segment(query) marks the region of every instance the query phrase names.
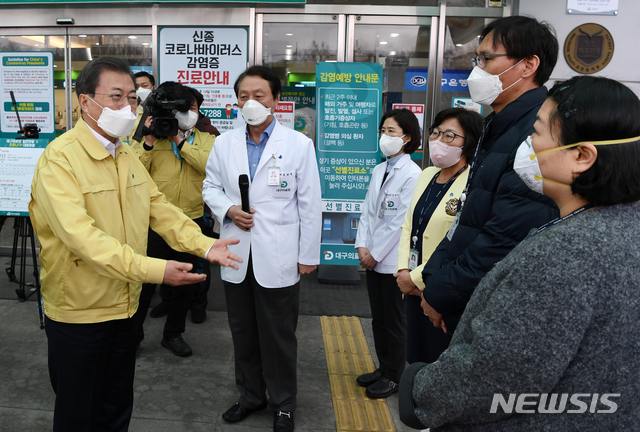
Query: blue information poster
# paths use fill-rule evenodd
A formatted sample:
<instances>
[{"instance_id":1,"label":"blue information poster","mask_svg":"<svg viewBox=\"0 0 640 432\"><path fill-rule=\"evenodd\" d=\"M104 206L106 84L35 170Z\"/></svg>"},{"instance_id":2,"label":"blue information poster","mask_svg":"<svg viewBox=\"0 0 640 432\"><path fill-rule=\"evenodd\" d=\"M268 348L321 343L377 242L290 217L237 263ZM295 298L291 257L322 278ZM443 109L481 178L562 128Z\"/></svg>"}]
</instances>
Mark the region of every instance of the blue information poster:
<instances>
[{"instance_id":1,"label":"blue information poster","mask_svg":"<svg viewBox=\"0 0 640 432\"><path fill-rule=\"evenodd\" d=\"M320 62L316 68L317 139L316 144L322 191L324 228L322 239L320 264L337 265L359 265L358 256L354 246L360 214L373 168L381 161L377 132L381 116L383 73L381 64Z\"/></svg>"},{"instance_id":2,"label":"blue information poster","mask_svg":"<svg viewBox=\"0 0 640 432\"><path fill-rule=\"evenodd\" d=\"M13 92L22 126L26 124L35 124L40 130L39 139L55 140L54 68L52 52L36 51L32 52L0 52L0 115L0 138L16 138L19 134L19 123L10 93Z\"/></svg>"}]
</instances>

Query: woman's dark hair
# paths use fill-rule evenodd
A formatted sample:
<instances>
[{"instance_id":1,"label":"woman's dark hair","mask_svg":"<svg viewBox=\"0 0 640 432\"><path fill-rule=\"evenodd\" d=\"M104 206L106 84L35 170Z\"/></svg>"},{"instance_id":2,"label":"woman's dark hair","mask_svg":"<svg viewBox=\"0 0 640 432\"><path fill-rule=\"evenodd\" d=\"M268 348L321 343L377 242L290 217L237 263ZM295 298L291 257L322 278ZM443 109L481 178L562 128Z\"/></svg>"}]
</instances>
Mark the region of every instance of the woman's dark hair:
<instances>
[{"instance_id":1,"label":"woman's dark hair","mask_svg":"<svg viewBox=\"0 0 640 432\"><path fill-rule=\"evenodd\" d=\"M258 76L269 82L270 88L274 99L281 95L282 88L282 84L276 72L272 69L268 67L260 65L256 65L250 67L241 74L236 80L234 84L234 90L237 98L239 91L239 87L242 80L248 76Z\"/></svg>"},{"instance_id":2,"label":"woman's dark hair","mask_svg":"<svg viewBox=\"0 0 640 432\"><path fill-rule=\"evenodd\" d=\"M180 83L173 81L165 81L158 87L164 90L166 99L172 101L185 100L187 103L181 108L177 110L182 112L182 109L187 108L183 111L188 111L193 103L196 102L197 104L197 99L191 88L184 85Z\"/></svg>"},{"instance_id":3,"label":"woman's dark hair","mask_svg":"<svg viewBox=\"0 0 640 432\"><path fill-rule=\"evenodd\" d=\"M576 76L567 81L557 84L550 90L548 98L558 104L549 117L552 136L557 136L562 145L584 142L631 138L640 136L640 100L628 87L616 81L602 77ZM591 167L574 179L571 188L573 193L596 205L610 205L640 201L640 176L637 171L640 164L640 140L629 143L597 146L597 158Z\"/></svg>"},{"instance_id":4,"label":"woman's dark hair","mask_svg":"<svg viewBox=\"0 0 640 432\"><path fill-rule=\"evenodd\" d=\"M559 47L553 27L548 23L538 21L534 18L525 16L512 16L495 20L487 25L481 35L481 41L492 32L492 45L499 43L504 46L509 58L518 59L526 58L536 55L540 60L534 81L539 85L543 85L549 78L557 62Z\"/></svg>"},{"instance_id":5,"label":"woman's dark hair","mask_svg":"<svg viewBox=\"0 0 640 432\"><path fill-rule=\"evenodd\" d=\"M453 118L459 122L465 136L465 141L463 147L462 155L466 160L470 164L473 157L483 128L483 119L481 115L475 112L467 110L463 108L449 108L441 111L437 114L431 127L431 129L438 127L443 122L448 119Z\"/></svg>"},{"instance_id":6,"label":"woman's dark hair","mask_svg":"<svg viewBox=\"0 0 640 432\"><path fill-rule=\"evenodd\" d=\"M421 130L417 119L414 113L407 109L395 109L388 111L382 116L379 127L379 133L380 135L385 120L389 118L393 118L402 130L403 134L408 135L412 138L404 147L404 153L411 154L420 147L421 139Z\"/></svg>"},{"instance_id":7,"label":"woman's dark hair","mask_svg":"<svg viewBox=\"0 0 640 432\"><path fill-rule=\"evenodd\" d=\"M76 80L76 93L78 96L82 94L88 94L94 96L95 92L100 80L101 74L105 71L110 71L130 75L133 85L134 90L135 88L135 78L128 65L121 59L113 57L100 57L100 58L90 61L81 71Z\"/></svg>"}]
</instances>

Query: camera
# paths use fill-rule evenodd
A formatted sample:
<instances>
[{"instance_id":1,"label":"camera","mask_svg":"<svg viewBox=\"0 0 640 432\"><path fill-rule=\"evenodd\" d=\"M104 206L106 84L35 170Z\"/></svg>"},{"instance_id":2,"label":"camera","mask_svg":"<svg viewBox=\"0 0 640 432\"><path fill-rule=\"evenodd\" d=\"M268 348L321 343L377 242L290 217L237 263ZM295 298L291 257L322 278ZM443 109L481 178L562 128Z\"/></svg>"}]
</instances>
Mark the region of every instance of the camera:
<instances>
[{"instance_id":1,"label":"camera","mask_svg":"<svg viewBox=\"0 0 640 432\"><path fill-rule=\"evenodd\" d=\"M24 137L27 138L38 139L39 137L39 133L41 130L36 123L28 123L24 124L23 131Z\"/></svg>"},{"instance_id":2,"label":"camera","mask_svg":"<svg viewBox=\"0 0 640 432\"><path fill-rule=\"evenodd\" d=\"M178 134L178 122L174 116L174 110L184 112L190 109L191 103L183 99L173 100L169 100L163 87L153 90L146 99L143 106L143 113L136 131L133 137L133 140L141 142L143 136L152 134L157 138L162 138L170 136L174 136ZM152 117L152 122L148 129L145 125L148 116Z\"/></svg>"}]
</instances>

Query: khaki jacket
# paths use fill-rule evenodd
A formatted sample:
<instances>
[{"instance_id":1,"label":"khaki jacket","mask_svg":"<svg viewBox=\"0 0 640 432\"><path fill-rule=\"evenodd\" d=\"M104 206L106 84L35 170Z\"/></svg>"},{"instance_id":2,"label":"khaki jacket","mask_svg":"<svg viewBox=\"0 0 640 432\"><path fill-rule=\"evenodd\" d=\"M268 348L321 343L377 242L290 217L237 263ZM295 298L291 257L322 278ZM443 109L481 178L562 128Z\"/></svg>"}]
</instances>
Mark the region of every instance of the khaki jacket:
<instances>
[{"instance_id":1,"label":"khaki jacket","mask_svg":"<svg viewBox=\"0 0 640 432\"><path fill-rule=\"evenodd\" d=\"M161 284L167 261L146 257L148 227L161 234L174 249L204 257L214 240L202 235L198 226L174 206L168 203L138 159L136 152L127 145L121 145L116 149L116 162L81 119L74 128L49 144L37 164L32 184L29 211L31 220L40 244L41 282L45 312L51 320L70 323L94 323L131 317L137 310L142 282Z\"/></svg>"},{"instance_id":2,"label":"khaki jacket","mask_svg":"<svg viewBox=\"0 0 640 432\"><path fill-rule=\"evenodd\" d=\"M152 150L146 151L141 143L132 140L132 146L136 151L142 163L148 171L161 192L165 194L167 200L184 211L189 218L195 219L203 216L203 200L202 196L203 182L205 177L207 161L215 140L215 136L194 129L194 139L192 144L185 142L180 152L183 161L181 162L172 151L171 141L167 138L156 140Z\"/></svg>"},{"instance_id":3,"label":"khaki jacket","mask_svg":"<svg viewBox=\"0 0 640 432\"><path fill-rule=\"evenodd\" d=\"M456 178L442 198L435 209L423 233L422 254L422 263L409 273L414 283L420 290L424 290L425 286L422 276L422 271L425 264L450 229L455 218L455 213L451 210L456 208L457 202L467 182L469 170L468 168ZM398 253L398 259L397 270L408 269L411 244L413 217L415 207L433 177L441 169L434 167L428 167L422 172L417 181L409 209L407 210L402 228ZM447 210L454 215L448 214Z\"/></svg>"}]
</instances>

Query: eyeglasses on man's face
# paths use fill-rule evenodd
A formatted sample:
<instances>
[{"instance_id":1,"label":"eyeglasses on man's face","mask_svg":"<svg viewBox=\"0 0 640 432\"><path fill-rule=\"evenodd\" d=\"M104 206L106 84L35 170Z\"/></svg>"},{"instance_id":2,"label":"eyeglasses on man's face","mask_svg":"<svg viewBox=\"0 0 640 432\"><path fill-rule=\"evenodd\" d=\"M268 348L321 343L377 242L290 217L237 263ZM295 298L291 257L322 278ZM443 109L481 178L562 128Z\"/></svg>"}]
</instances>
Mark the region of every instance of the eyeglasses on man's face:
<instances>
[{"instance_id":1,"label":"eyeglasses on man's face","mask_svg":"<svg viewBox=\"0 0 640 432\"><path fill-rule=\"evenodd\" d=\"M474 67L478 66L482 69L484 69L485 68L487 59L490 59L496 57L508 56L508 54L478 54L470 59L473 66Z\"/></svg>"},{"instance_id":2,"label":"eyeglasses on man's face","mask_svg":"<svg viewBox=\"0 0 640 432\"><path fill-rule=\"evenodd\" d=\"M465 137L455 133L452 131L441 131L436 128L431 128L430 131L429 140L434 140L438 139L441 134L443 136L442 141L447 144L453 142L456 137L465 138Z\"/></svg>"},{"instance_id":3,"label":"eyeglasses on man's face","mask_svg":"<svg viewBox=\"0 0 640 432\"><path fill-rule=\"evenodd\" d=\"M135 106L137 105L137 97L135 93L128 95L124 95L121 93L115 93L111 94L105 93L95 93L95 95L104 95L112 100L113 105L120 105L124 102L130 105Z\"/></svg>"}]
</instances>

